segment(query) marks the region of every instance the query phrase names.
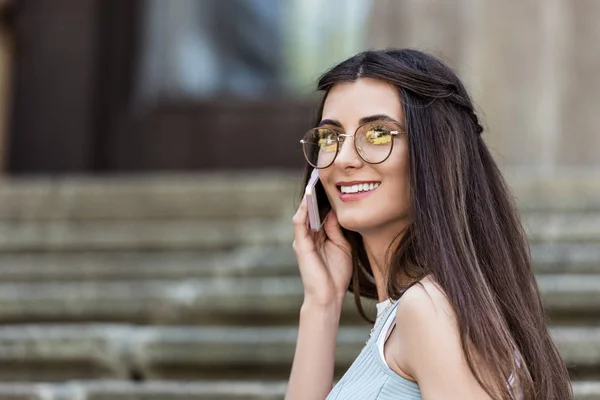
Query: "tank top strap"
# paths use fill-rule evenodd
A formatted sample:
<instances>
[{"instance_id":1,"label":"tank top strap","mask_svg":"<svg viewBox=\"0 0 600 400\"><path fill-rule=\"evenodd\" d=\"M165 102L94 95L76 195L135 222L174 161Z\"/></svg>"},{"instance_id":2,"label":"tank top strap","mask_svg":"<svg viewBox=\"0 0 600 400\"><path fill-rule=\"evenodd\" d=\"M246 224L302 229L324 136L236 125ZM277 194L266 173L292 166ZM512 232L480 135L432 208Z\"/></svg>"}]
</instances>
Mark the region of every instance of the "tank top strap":
<instances>
[{"instance_id":1,"label":"tank top strap","mask_svg":"<svg viewBox=\"0 0 600 400\"><path fill-rule=\"evenodd\" d=\"M386 309L384 313L380 316L380 320L376 321L376 327L373 332L373 337L376 337L375 343L377 340L379 338L384 328L389 327L390 320L396 317L396 311L399 301L400 300L396 300L393 304ZM387 334L387 329L382 333Z\"/></svg>"}]
</instances>

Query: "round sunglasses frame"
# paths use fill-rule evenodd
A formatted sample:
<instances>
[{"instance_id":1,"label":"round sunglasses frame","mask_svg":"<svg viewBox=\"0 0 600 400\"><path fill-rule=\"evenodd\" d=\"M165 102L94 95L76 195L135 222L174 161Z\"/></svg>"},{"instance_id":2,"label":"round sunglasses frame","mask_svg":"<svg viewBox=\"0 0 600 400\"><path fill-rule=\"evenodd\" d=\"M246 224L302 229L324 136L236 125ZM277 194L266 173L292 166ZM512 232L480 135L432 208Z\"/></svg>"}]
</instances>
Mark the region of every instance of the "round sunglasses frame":
<instances>
[{"instance_id":1,"label":"round sunglasses frame","mask_svg":"<svg viewBox=\"0 0 600 400\"><path fill-rule=\"evenodd\" d=\"M400 130L393 130L389 125L389 123L374 121L359 125L353 134L348 134L340 133L333 129L324 127L325 128L318 128L320 127L313 128L306 132L304 136L308 133L316 129L325 129L334 133L336 138L336 152L331 161L327 166L319 167L312 164L308 159L305 148L306 141L302 139L299 141L302 145L304 158L311 167L318 169L324 169L330 167L335 161L342 145L346 138L355 137L357 132L363 127L369 125L383 125L390 129L390 134L394 136L406 133ZM380 164L386 161L392 153L394 142L393 137L388 154L382 161L376 162L370 162L363 157L357 147L356 140L353 140L355 150L361 159L367 163L373 165Z\"/></svg>"}]
</instances>

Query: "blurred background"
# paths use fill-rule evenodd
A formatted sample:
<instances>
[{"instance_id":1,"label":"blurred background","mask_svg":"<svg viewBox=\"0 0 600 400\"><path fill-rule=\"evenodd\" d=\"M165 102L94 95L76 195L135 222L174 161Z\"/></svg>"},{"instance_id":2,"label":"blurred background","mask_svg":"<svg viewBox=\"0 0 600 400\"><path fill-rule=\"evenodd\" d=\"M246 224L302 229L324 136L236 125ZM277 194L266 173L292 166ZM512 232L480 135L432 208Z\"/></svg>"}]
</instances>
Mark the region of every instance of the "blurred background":
<instances>
[{"instance_id":1,"label":"blurred background","mask_svg":"<svg viewBox=\"0 0 600 400\"><path fill-rule=\"evenodd\" d=\"M600 399L600 114L600 23L600 1L592 0L61 0L0 0L0 323L0 398L8 400L81 400L282 399L292 362L302 290L292 249L291 217L302 191L300 174L304 164L299 140L316 112L315 81L326 68L366 48L415 47L432 53L453 66L469 87L486 128L484 137L515 193L529 238L539 284L554 337L569 366L578 399ZM362 348L370 327L360 320L350 297L344 309L338 344L336 376L340 376ZM373 314L373 302L364 302Z\"/></svg>"}]
</instances>

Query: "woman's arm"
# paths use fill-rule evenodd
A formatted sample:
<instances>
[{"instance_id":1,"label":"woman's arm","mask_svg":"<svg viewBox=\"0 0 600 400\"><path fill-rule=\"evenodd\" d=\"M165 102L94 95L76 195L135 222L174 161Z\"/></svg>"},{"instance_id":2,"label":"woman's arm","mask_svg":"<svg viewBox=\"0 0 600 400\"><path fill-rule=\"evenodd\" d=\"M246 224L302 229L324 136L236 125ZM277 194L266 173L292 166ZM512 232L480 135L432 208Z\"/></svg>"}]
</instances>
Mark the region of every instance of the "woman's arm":
<instances>
[{"instance_id":1,"label":"woman's arm","mask_svg":"<svg viewBox=\"0 0 600 400\"><path fill-rule=\"evenodd\" d=\"M294 217L294 240L293 247L298 263L304 289L304 303L300 312L300 323L296 350L286 396L286 400L324 400L332 387L335 348L342 302L352 274L352 264L351 249L341 230L335 212L331 210L325 221L323 230L317 233L308 230L306 198L304 199Z\"/></svg>"},{"instance_id":2,"label":"woman's arm","mask_svg":"<svg viewBox=\"0 0 600 400\"><path fill-rule=\"evenodd\" d=\"M332 387L334 368L334 356L341 309L341 304L320 305L304 302L300 312L300 320L297 344L287 393L286 400L300 399L305 400L324 400Z\"/></svg>"}]
</instances>

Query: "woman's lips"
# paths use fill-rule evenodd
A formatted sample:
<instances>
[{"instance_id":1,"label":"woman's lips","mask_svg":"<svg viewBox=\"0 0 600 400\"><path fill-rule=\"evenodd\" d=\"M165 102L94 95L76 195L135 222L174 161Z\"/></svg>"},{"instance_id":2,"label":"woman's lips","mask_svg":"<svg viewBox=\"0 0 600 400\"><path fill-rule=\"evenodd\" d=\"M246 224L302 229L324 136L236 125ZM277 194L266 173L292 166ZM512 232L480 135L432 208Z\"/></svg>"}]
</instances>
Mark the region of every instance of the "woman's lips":
<instances>
[{"instance_id":1,"label":"woman's lips","mask_svg":"<svg viewBox=\"0 0 600 400\"><path fill-rule=\"evenodd\" d=\"M355 201L359 200L371 194L376 191L378 187L371 190L362 192L352 193L342 193L338 188L338 193L340 200L344 202Z\"/></svg>"}]
</instances>

